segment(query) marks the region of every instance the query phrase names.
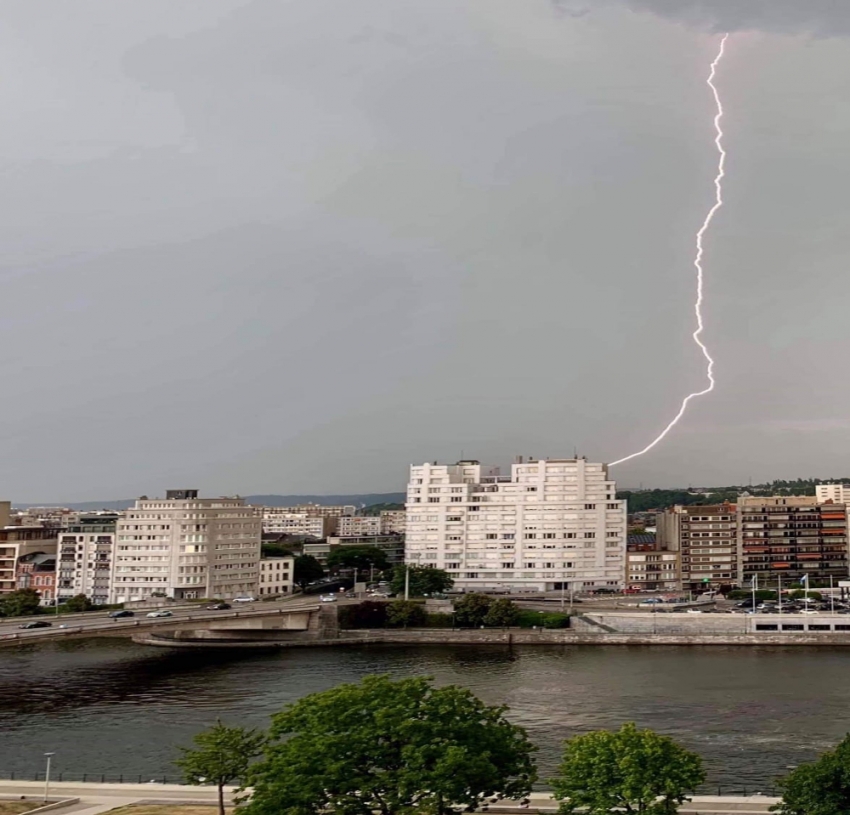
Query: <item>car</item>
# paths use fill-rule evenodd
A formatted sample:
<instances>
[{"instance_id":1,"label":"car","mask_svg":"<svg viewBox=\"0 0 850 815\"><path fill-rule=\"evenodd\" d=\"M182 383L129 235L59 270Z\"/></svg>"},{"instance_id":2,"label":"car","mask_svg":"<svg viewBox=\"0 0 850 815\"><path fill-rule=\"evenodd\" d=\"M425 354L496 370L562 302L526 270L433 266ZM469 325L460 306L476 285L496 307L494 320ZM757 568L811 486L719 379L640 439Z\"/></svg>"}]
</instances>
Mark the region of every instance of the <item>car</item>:
<instances>
[{"instance_id":1,"label":"car","mask_svg":"<svg viewBox=\"0 0 850 815\"><path fill-rule=\"evenodd\" d=\"M228 610L232 608L230 604L223 602L219 602L221 603L216 603L206 607L207 610L212 610L217 611Z\"/></svg>"},{"instance_id":2,"label":"car","mask_svg":"<svg viewBox=\"0 0 850 815\"><path fill-rule=\"evenodd\" d=\"M660 604L664 602L661 598L648 598L640 601L638 605L655 605Z\"/></svg>"},{"instance_id":3,"label":"car","mask_svg":"<svg viewBox=\"0 0 850 815\"><path fill-rule=\"evenodd\" d=\"M798 612L798 613L806 615L812 615L819 614L821 613L817 610L811 609L803 609Z\"/></svg>"},{"instance_id":4,"label":"car","mask_svg":"<svg viewBox=\"0 0 850 815\"><path fill-rule=\"evenodd\" d=\"M30 621L32 622L25 623L18 626L19 629L36 629L43 628L52 627L52 623L45 621Z\"/></svg>"},{"instance_id":5,"label":"car","mask_svg":"<svg viewBox=\"0 0 850 815\"><path fill-rule=\"evenodd\" d=\"M239 603L248 603L255 602L255 598L252 596L247 596L245 597L238 597L234 599L234 602Z\"/></svg>"},{"instance_id":6,"label":"car","mask_svg":"<svg viewBox=\"0 0 850 815\"><path fill-rule=\"evenodd\" d=\"M116 610L118 611L113 611L108 614L108 617L114 619L133 617L135 616L133 611L127 610Z\"/></svg>"},{"instance_id":7,"label":"car","mask_svg":"<svg viewBox=\"0 0 850 815\"><path fill-rule=\"evenodd\" d=\"M321 596L320 597L320 601L323 602L335 602L338 598L334 595L323 595Z\"/></svg>"},{"instance_id":8,"label":"car","mask_svg":"<svg viewBox=\"0 0 850 815\"><path fill-rule=\"evenodd\" d=\"M158 610L150 612L145 615L149 618L155 618L172 617L173 615L171 611L165 610Z\"/></svg>"},{"instance_id":9,"label":"car","mask_svg":"<svg viewBox=\"0 0 850 815\"><path fill-rule=\"evenodd\" d=\"M607 595L616 594L619 592L615 589L602 587L600 588L596 588L591 592L595 595Z\"/></svg>"},{"instance_id":10,"label":"car","mask_svg":"<svg viewBox=\"0 0 850 815\"><path fill-rule=\"evenodd\" d=\"M701 609L692 608L688 608L690 609L687 609L687 613L694 614L699 614L703 613Z\"/></svg>"}]
</instances>

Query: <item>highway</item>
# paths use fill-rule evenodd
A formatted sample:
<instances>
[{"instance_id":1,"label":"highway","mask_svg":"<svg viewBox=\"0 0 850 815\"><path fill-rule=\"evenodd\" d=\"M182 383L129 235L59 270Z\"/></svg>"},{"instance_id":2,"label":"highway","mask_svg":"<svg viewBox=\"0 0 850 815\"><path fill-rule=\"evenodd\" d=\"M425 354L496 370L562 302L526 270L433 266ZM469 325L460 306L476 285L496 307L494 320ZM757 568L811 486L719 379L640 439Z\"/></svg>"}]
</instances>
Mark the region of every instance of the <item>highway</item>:
<instances>
[{"instance_id":1,"label":"highway","mask_svg":"<svg viewBox=\"0 0 850 815\"><path fill-rule=\"evenodd\" d=\"M305 597L299 595L281 600L247 603L233 603L231 610L219 611L206 610L205 604L167 608L173 615L167 618L150 618L146 616L151 609L136 610L134 617L110 618L107 612L93 612L57 615L42 615L24 618L11 618L0 621L0 646L25 642L36 642L40 640L55 640L64 636L78 636L83 633L101 634L105 631L114 630L117 636L129 636L140 628L152 628L180 621L198 620L203 621L249 617L263 617L272 614L316 607L320 603L318 595ZM34 620L52 622L51 628L21 629L21 625Z\"/></svg>"}]
</instances>

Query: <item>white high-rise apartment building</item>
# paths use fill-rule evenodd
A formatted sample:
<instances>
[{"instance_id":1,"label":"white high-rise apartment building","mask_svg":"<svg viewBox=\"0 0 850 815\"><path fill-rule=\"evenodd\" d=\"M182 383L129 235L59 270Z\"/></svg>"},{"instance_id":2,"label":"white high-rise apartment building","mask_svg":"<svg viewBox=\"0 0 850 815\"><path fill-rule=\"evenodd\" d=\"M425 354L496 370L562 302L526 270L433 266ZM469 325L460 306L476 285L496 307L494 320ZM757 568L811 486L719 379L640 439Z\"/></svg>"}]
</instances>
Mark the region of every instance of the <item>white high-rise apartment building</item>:
<instances>
[{"instance_id":1,"label":"white high-rise apartment building","mask_svg":"<svg viewBox=\"0 0 850 815\"><path fill-rule=\"evenodd\" d=\"M283 534L297 536L309 536L319 538L323 538L336 532L339 517L316 514L309 514L305 512L294 512L291 508L281 507L261 507L263 532L273 534Z\"/></svg>"},{"instance_id":2,"label":"white high-rise apartment building","mask_svg":"<svg viewBox=\"0 0 850 815\"><path fill-rule=\"evenodd\" d=\"M112 583L112 572L118 516L113 513L79 516L77 523L58 533L56 576L56 595L62 601L83 593L96 605L109 603Z\"/></svg>"},{"instance_id":3,"label":"white high-rise apartment building","mask_svg":"<svg viewBox=\"0 0 850 815\"><path fill-rule=\"evenodd\" d=\"M454 579L456 587L467 590L508 587L536 591L566 589L578 591L601 587L620 587L624 584L627 518L626 501L617 501L615 483L609 479L606 465L580 459L519 461L512 466L511 476L502 476L498 468L483 466L478 461L461 461L454 465L423 464L411 466L407 498L406 562L445 569Z\"/></svg>"},{"instance_id":4,"label":"white high-rise apartment building","mask_svg":"<svg viewBox=\"0 0 850 815\"><path fill-rule=\"evenodd\" d=\"M139 499L118 523L116 533L117 539L113 565L112 603L149 599L154 592L178 599L216 598L225 599L257 594L261 540L261 515L239 498L200 499L196 490L169 490L165 499Z\"/></svg>"},{"instance_id":5,"label":"white high-rise apartment building","mask_svg":"<svg viewBox=\"0 0 850 815\"><path fill-rule=\"evenodd\" d=\"M816 485L816 498L818 503L826 503L831 501L832 503L850 505L850 485L837 483L825 484Z\"/></svg>"}]
</instances>

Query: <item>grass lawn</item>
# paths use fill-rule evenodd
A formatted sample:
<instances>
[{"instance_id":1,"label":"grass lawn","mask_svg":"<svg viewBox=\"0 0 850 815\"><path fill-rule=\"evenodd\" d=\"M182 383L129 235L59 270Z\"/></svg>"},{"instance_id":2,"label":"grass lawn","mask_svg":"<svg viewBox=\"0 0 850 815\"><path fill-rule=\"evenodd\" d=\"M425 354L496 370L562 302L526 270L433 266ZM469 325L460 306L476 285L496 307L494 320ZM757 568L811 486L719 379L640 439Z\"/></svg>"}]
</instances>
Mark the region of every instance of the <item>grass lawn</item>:
<instances>
[{"instance_id":1,"label":"grass lawn","mask_svg":"<svg viewBox=\"0 0 850 815\"><path fill-rule=\"evenodd\" d=\"M130 805L116 809L111 810L105 815L217 815L218 811L218 807L179 805ZM4 811L0 810L0 815L5 815Z\"/></svg>"},{"instance_id":2,"label":"grass lawn","mask_svg":"<svg viewBox=\"0 0 850 815\"><path fill-rule=\"evenodd\" d=\"M19 815L41 806L41 803L34 801L14 801L4 800L0 802L0 815Z\"/></svg>"}]
</instances>

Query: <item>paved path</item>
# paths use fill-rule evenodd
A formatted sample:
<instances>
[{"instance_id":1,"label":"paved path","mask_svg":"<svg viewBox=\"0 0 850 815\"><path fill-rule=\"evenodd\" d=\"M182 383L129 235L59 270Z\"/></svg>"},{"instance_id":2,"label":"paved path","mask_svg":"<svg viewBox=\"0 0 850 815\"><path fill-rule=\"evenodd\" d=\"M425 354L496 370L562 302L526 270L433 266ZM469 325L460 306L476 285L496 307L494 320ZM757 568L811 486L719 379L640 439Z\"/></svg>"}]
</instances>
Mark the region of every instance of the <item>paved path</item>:
<instances>
[{"instance_id":1,"label":"paved path","mask_svg":"<svg viewBox=\"0 0 850 815\"><path fill-rule=\"evenodd\" d=\"M53 800L63 797L80 799L79 803L57 811L61 815L98 815L126 805L144 803L216 805L217 793L216 788L168 784L109 784L62 782L50 784L50 796ZM683 806L680 811L684 815L767 815L772 804L778 803L779 799L762 796L700 796ZM556 804L547 793L535 793L530 796L531 802L527 810L512 802L491 806L490 813L525 813L531 811L555 812ZM44 791L44 782L25 782L0 780L0 796L20 796L40 800ZM226 799L230 804L233 788L227 788Z\"/></svg>"}]
</instances>

